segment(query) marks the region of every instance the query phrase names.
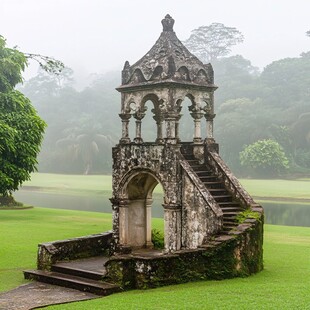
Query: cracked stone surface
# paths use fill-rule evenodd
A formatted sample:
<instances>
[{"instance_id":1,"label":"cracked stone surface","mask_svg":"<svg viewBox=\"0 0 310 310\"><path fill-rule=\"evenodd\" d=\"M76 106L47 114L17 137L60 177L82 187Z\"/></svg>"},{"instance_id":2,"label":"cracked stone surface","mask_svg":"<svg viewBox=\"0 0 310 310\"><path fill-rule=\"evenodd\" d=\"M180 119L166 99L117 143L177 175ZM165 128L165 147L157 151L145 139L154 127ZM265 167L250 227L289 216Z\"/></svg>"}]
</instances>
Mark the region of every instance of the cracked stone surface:
<instances>
[{"instance_id":1,"label":"cracked stone surface","mask_svg":"<svg viewBox=\"0 0 310 310\"><path fill-rule=\"evenodd\" d=\"M0 310L25 310L32 309L49 305L58 304L93 299L100 296L89 293L67 288L44 283L38 282L32 282L27 284L20 286L10 291L6 292L0 293Z\"/></svg>"}]
</instances>

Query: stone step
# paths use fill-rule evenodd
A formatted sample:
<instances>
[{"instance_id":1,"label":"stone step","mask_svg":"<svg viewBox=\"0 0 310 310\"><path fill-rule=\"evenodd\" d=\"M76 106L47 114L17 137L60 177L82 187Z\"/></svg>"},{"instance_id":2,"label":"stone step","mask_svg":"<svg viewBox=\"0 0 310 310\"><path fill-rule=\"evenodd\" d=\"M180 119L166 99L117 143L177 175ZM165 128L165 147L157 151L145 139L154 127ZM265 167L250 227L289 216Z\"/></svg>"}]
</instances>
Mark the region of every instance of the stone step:
<instances>
[{"instance_id":1,"label":"stone step","mask_svg":"<svg viewBox=\"0 0 310 310\"><path fill-rule=\"evenodd\" d=\"M217 181L219 182L217 177L213 175L205 175L203 176L199 176L200 180L203 182L213 181Z\"/></svg>"},{"instance_id":2,"label":"stone step","mask_svg":"<svg viewBox=\"0 0 310 310\"><path fill-rule=\"evenodd\" d=\"M216 181L209 181L207 182L203 182L203 184L207 187L208 191L209 189L218 188L224 189L224 184L222 182Z\"/></svg>"},{"instance_id":3,"label":"stone step","mask_svg":"<svg viewBox=\"0 0 310 310\"><path fill-rule=\"evenodd\" d=\"M223 206L224 207L237 207L241 208L240 204L236 202L225 201L223 202L218 202L218 203L222 209Z\"/></svg>"},{"instance_id":4,"label":"stone step","mask_svg":"<svg viewBox=\"0 0 310 310\"><path fill-rule=\"evenodd\" d=\"M117 285L109 283L80 277L61 273L52 271L34 270L28 270L24 271L24 275L25 279L35 280L41 282L62 286L75 289L86 292L89 292L97 295L106 296L121 291L121 288Z\"/></svg>"},{"instance_id":5,"label":"stone step","mask_svg":"<svg viewBox=\"0 0 310 310\"><path fill-rule=\"evenodd\" d=\"M92 271L80 269L68 266L68 265L60 263L58 263L52 266L52 271L56 271L55 272L67 274L80 277L85 278L96 280L102 280L106 273L105 271L101 272Z\"/></svg>"},{"instance_id":6,"label":"stone step","mask_svg":"<svg viewBox=\"0 0 310 310\"><path fill-rule=\"evenodd\" d=\"M214 196L215 195L219 195L226 194L228 193L226 189L224 188L210 188L208 189L210 193Z\"/></svg>"},{"instance_id":7,"label":"stone step","mask_svg":"<svg viewBox=\"0 0 310 310\"><path fill-rule=\"evenodd\" d=\"M239 213L243 211L243 209L239 206L236 206L232 207L221 207L221 208L223 212L227 212L234 211Z\"/></svg>"},{"instance_id":8,"label":"stone step","mask_svg":"<svg viewBox=\"0 0 310 310\"><path fill-rule=\"evenodd\" d=\"M232 196L228 194L224 195L213 195L213 198L216 200L214 201L221 202L232 202Z\"/></svg>"},{"instance_id":9,"label":"stone step","mask_svg":"<svg viewBox=\"0 0 310 310\"><path fill-rule=\"evenodd\" d=\"M234 229L239 225L234 224L236 225L227 224L223 226L221 233L224 234L228 234L228 232L229 232L233 229Z\"/></svg>"},{"instance_id":10,"label":"stone step","mask_svg":"<svg viewBox=\"0 0 310 310\"><path fill-rule=\"evenodd\" d=\"M237 220L234 218L223 218L223 223L224 227L226 225L234 225L238 224Z\"/></svg>"},{"instance_id":11,"label":"stone step","mask_svg":"<svg viewBox=\"0 0 310 310\"><path fill-rule=\"evenodd\" d=\"M229 219L236 218L236 216L240 213L238 212L223 212L223 219L226 220L224 219Z\"/></svg>"},{"instance_id":12,"label":"stone step","mask_svg":"<svg viewBox=\"0 0 310 310\"><path fill-rule=\"evenodd\" d=\"M211 172L210 171L207 167L203 165L198 164L196 165L190 165L192 169L196 172L197 171L207 171Z\"/></svg>"}]
</instances>

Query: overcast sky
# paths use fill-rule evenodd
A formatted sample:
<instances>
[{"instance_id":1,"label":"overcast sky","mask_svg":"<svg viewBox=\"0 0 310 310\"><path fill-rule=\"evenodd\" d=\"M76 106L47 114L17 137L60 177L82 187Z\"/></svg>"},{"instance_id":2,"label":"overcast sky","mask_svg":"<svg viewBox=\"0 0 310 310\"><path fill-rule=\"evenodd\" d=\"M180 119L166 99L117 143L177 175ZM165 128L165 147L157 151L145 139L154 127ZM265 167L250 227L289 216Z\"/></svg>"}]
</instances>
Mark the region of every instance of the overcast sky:
<instances>
[{"instance_id":1,"label":"overcast sky","mask_svg":"<svg viewBox=\"0 0 310 310\"><path fill-rule=\"evenodd\" d=\"M272 61L286 57L297 57L302 52L310 50L310 38L305 36L305 32L310 29L310 0L258 0L254 1L244 0L177 0L158 0L154 1L138 0L0 0L0 34L5 37L10 47L17 45L22 51L52 56L63 61L80 76L86 76L91 73L101 73L112 70L121 70L126 59L132 64L143 56L153 45L162 31L161 20L168 12L175 20L174 28L180 40L186 40L189 36L192 29L215 22L223 23L227 26L235 27L245 35L245 42L234 48L232 54L240 54L262 69ZM33 74L35 66L31 65L27 75Z\"/></svg>"}]
</instances>

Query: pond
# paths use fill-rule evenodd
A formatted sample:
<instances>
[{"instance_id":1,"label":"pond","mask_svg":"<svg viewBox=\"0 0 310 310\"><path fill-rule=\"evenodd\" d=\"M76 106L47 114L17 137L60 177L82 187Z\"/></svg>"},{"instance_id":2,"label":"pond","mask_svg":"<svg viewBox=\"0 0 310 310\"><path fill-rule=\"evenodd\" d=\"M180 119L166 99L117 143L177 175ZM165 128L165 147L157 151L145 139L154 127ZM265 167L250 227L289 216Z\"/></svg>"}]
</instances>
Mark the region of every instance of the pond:
<instances>
[{"instance_id":1,"label":"pond","mask_svg":"<svg viewBox=\"0 0 310 310\"><path fill-rule=\"evenodd\" d=\"M51 193L36 191L24 190L20 190L14 194L16 200L21 201L25 204L49 208L54 208L74 210L111 213L111 204L109 200L111 193L109 190L101 195L85 196ZM266 202L260 201L261 205L264 207L265 213L265 223L277 225L296 226L303 226L310 227L310 204L292 203L282 202ZM162 198L162 194L158 193L154 193L153 195L154 203L153 201L152 216L155 217L163 217Z\"/></svg>"}]
</instances>

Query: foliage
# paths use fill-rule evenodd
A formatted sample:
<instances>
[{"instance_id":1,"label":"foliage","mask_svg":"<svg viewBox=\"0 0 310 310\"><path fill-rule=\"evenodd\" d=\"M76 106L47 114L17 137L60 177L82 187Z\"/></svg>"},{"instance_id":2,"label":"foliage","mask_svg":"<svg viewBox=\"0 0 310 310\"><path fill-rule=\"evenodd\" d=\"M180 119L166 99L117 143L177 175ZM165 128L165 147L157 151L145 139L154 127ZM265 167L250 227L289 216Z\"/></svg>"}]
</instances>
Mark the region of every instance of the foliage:
<instances>
[{"instance_id":1,"label":"foliage","mask_svg":"<svg viewBox=\"0 0 310 310\"><path fill-rule=\"evenodd\" d=\"M262 91L262 95L268 103L283 108L281 109L290 107L294 104L300 104L300 102L309 100L310 68L310 52L301 54L301 57L291 58L287 58L272 62L264 70L261 75Z\"/></svg>"},{"instance_id":2,"label":"foliage","mask_svg":"<svg viewBox=\"0 0 310 310\"><path fill-rule=\"evenodd\" d=\"M266 140L260 140L250 145L246 146L242 152L240 152L240 157L241 165L245 166L249 168L255 173L260 176L262 175L277 176L289 168L289 162L284 152L282 147L276 142L270 139Z\"/></svg>"},{"instance_id":3,"label":"foliage","mask_svg":"<svg viewBox=\"0 0 310 310\"><path fill-rule=\"evenodd\" d=\"M66 68L59 76L50 76L41 71L37 76L25 83L22 89L31 99L33 103L48 124L41 152L39 158L39 170L43 172L72 173L103 173L111 172L111 149L119 137L121 131L120 126L121 122L118 116L119 110L119 99L114 88L119 82L119 74L114 72L101 76L96 76L94 83L79 92L71 86L72 80L72 71Z\"/></svg>"},{"instance_id":4,"label":"foliage","mask_svg":"<svg viewBox=\"0 0 310 310\"><path fill-rule=\"evenodd\" d=\"M241 166L239 155L245 145L252 144L258 140L271 139L278 142L283 148L291 164L290 173L297 172L292 168L302 164L298 169L307 176L305 161L296 159L299 152L310 152L309 137L309 90L310 52L304 52L300 57L280 59L269 64L262 73L247 59L239 55L214 59L212 64L215 72L215 83L219 87L215 93L215 108L216 117L214 123L216 141L220 144L220 153L223 158L236 174L242 174L245 169ZM25 83L22 91L29 97L36 108L49 125L47 129L39 158L39 168L41 172L84 173L86 165L81 155L73 160L67 147L57 147L57 141L71 137L74 141L80 134L102 135L110 138L114 145L120 137L121 129L121 122L118 116L120 105L119 95L114 88L120 83L119 72L110 72L103 75L92 76L93 82L85 89L78 91L72 87L72 74L69 70L58 76L49 76L41 71L38 76ZM92 168L90 173L111 172L111 147L107 145L99 147L99 153L92 152ZM180 121L181 141L187 141L192 139L193 129L193 121L188 112L186 99L182 104L182 117ZM153 141L156 134L156 126L152 116L152 104L148 102L148 110L145 117L142 121L142 136L145 141ZM129 126L130 138L134 137L135 126L132 118ZM202 133L205 133L205 122L202 118Z\"/></svg>"},{"instance_id":5,"label":"foliage","mask_svg":"<svg viewBox=\"0 0 310 310\"><path fill-rule=\"evenodd\" d=\"M255 219L259 221L260 221L261 218L259 217L261 216L260 213L252 211L249 209L248 209L244 211L239 213L238 214L236 217L237 222L240 223L245 223L243 222L247 219Z\"/></svg>"},{"instance_id":6,"label":"foliage","mask_svg":"<svg viewBox=\"0 0 310 310\"><path fill-rule=\"evenodd\" d=\"M296 164L302 167L310 168L310 150L302 149L298 149L297 151L296 149L295 161L296 159Z\"/></svg>"},{"instance_id":7,"label":"foliage","mask_svg":"<svg viewBox=\"0 0 310 310\"><path fill-rule=\"evenodd\" d=\"M30 173L36 170L36 166L37 162L36 158L39 151L43 136L44 129L46 125L40 118L28 99L21 92L14 90L15 85L23 80L21 74L25 67L27 62L25 55L17 50L8 48L7 49L4 38L0 36L0 134L0 194L6 196L17 190L20 185L25 181L30 179Z\"/></svg>"},{"instance_id":8,"label":"foliage","mask_svg":"<svg viewBox=\"0 0 310 310\"><path fill-rule=\"evenodd\" d=\"M42 69L46 72L51 73L57 76L61 74L65 68L65 67L64 63L58 60L48 56L37 54L28 53L24 53L24 55L27 59L31 59L37 62Z\"/></svg>"},{"instance_id":9,"label":"foliage","mask_svg":"<svg viewBox=\"0 0 310 310\"><path fill-rule=\"evenodd\" d=\"M306 33L306 35L310 37L310 31L309 29Z\"/></svg>"},{"instance_id":10,"label":"foliage","mask_svg":"<svg viewBox=\"0 0 310 310\"><path fill-rule=\"evenodd\" d=\"M216 59L220 57L228 55L231 51L231 47L239 43L243 43L244 37L240 31L233 27L228 27L221 23L213 23L207 26L202 26L192 31L190 36L184 43L190 51L191 51L199 58L204 62L212 62Z\"/></svg>"},{"instance_id":11,"label":"foliage","mask_svg":"<svg viewBox=\"0 0 310 310\"><path fill-rule=\"evenodd\" d=\"M152 229L151 234L151 240L155 249L163 249L164 247L164 233L161 231L157 229Z\"/></svg>"}]
</instances>

